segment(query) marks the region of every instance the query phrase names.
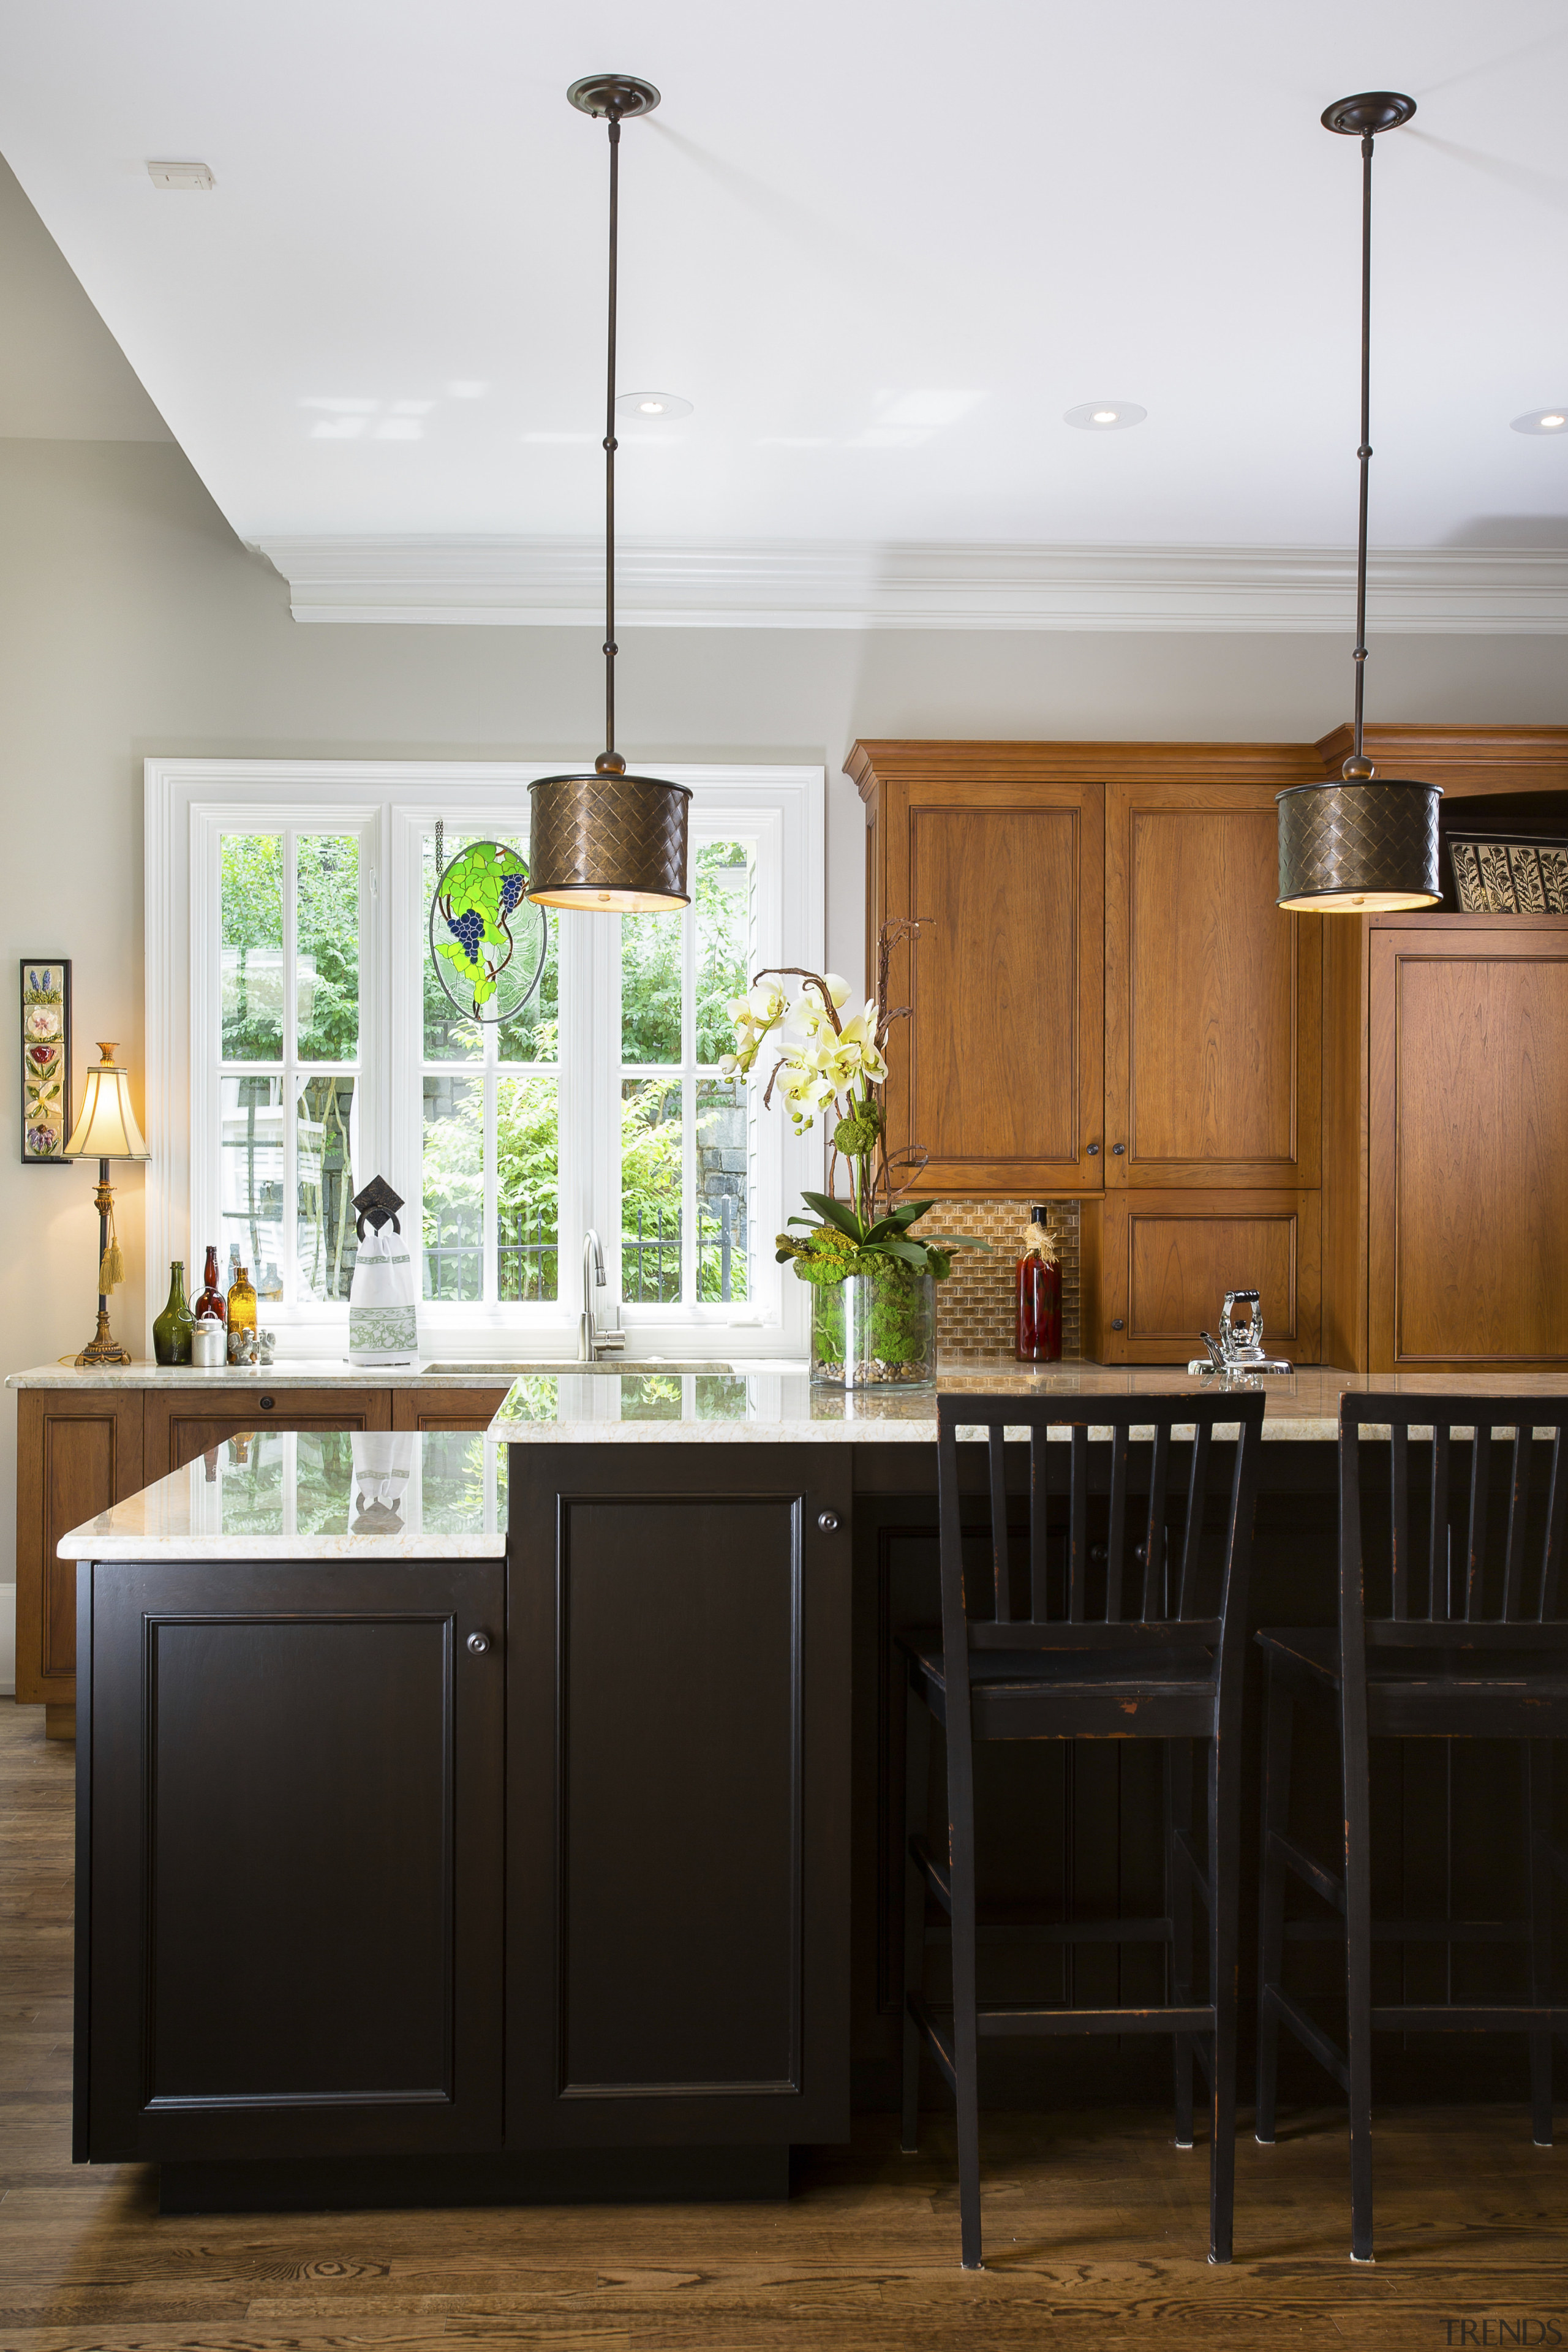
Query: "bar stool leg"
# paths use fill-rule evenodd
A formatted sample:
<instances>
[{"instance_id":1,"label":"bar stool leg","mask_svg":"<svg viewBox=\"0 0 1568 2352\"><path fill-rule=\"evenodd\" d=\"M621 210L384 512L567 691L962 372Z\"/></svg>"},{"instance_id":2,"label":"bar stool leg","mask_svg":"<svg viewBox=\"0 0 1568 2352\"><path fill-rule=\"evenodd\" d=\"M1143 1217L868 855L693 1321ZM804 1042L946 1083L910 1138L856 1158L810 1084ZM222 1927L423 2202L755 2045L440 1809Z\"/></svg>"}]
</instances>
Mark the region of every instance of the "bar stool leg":
<instances>
[{"instance_id":1,"label":"bar stool leg","mask_svg":"<svg viewBox=\"0 0 1568 2352\"><path fill-rule=\"evenodd\" d=\"M955 1737L950 1722L946 1754L952 1904L952 2019L963 2267L983 2268L978 2121L977 1938L972 1748L968 1737Z\"/></svg>"},{"instance_id":2,"label":"bar stool leg","mask_svg":"<svg viewBox=\"0 0 1568 2352\"><path fill-rule=\"evenodd\" d=\"M1372 2066L1372 1924L1370 1882L1370 1773L1364 1706L1354 1709L1349 1702L1351 1676L1347 1671L1342 1695L1342 1746L1344 1821L1347 2000L1347 2054L1352 2232L1352 2261L1373 2262L1371 2072Z\"/></svg>"},{"instance_id":3,"label":"bar stool leg","mask_svg":"<svg viewBox=\"0 0 1568 2352\"><path fill-rule=\"evenodd\" d=\"M1290 1694L1279 1684L1270 1663L1266 1687L1262 1849L1259 1887L1259 1937L1257 2074L1255 2137L1263 2146L1275 2143L1279 2035L1279 2014L1272 1995L1282 1980L1287 1870L1275 1841L1288 1834L1294 1705Z\"/></svg>"},{"instance_id":4,"label":"bar stool leg","mask_svg":"<svg viewBox=\"0 0 1568 2352\"><path fill-rule=\"evenodd\" d=\"M922 2040L911 2012L910 1999L924 1990L926 1885L910 1852L912 1840L928 1832L931 1717L911 1674L907 1687L905 1745L905 1799L902 1847L903 1889L903 2010L901 2147L904 2152L915 2153L918 2143L918 2107Z\"/></svg>"},{"instance_id":5,"label":"bar stool leg","mask_svg":"<svg viewBox=\"0 0 1568 2352\"><path fill-rule=\"evenodd\" d=\"M1211 2137L1211 2263L1227 2263L1232 2260L1236 2151L1236 2055L1238 1985L1241 1749L1238 1724L1218 1727L1209 1748L1209 1987L1214 2013Z\"/></svg>"},{"instance_id":6,"label":"bar stool leg","mask_svg":"<svg viewBox=\"0 0 1568 2352\"><path fill-rule=\"evenodd\" d=\"M1552 1872L1550 1853L1552 1810L1552 1752L1551 1741L1534 1739L1525 1744L1524 1759L1531 1937L1531 2000L1535 2005L1551 2003ZM1530 2050L1533 2141L1538 2147L1552 2146L1552 2036L1549 2031L1531 2034Z\"/></svg>"},{"instance_id":7,"label":"bar stool leg","mask_svg":"<svg viewBox=\"0 0 1568 2352\"><path fill-rule=\"evenodd\" d=\"M1182 1852L1178 1832L1192 1829L1192 1744L1185 1739L1165 1742L1166 1877L1167 1914L1172 1923L1170 1997L1174 2005L1191 2002L1193 1962L1193 1888L1188 1866ZM1191 2035L1173 2035L1175 2146L1190 2150L1194 2141L1194 2052Z\"/></svg>"}]
</instances>

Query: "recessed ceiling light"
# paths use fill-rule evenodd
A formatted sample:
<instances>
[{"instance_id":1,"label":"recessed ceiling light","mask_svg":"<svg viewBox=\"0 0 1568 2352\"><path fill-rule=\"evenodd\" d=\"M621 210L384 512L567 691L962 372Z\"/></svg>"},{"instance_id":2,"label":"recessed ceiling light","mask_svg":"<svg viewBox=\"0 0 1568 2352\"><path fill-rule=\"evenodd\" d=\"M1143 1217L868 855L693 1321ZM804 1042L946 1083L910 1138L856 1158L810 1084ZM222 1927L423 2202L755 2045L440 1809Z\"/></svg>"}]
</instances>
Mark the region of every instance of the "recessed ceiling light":
<instances>
[{"instance_id":1,"label":"recessed ceiling light","mask_svg":"<svg viewBox=\"0 0 1568 2352\"><path fill-rule=\"evenodd\" d=\"M1064 413L1064 421L1074 427L1095 432L1126 429L1145 421L1147 415L1145 408L1132 402L1102 400L1079 404Z\"/></svg>"},{"instance_id":2,"label":"recessed ceiling light","mask_svg":"<svg viewBox=\"0 0 1568 2352\"><path fill-rule=\"evenodd\" d=\"M146 168L153 187L164 190L209 191L216 184L210 168L201 162L149 161Z\"/></svg>"},{"instance_id":3,"label":"recessed ceiling light","mask_svg":"<svg viewBox=\"0 0 1568 2352\"><path fill-rule=\"evenodd\" d=\"M692 413L693 404L676 395L662 392L647 391L618 395L615 404L618 414L649 419L666 419L688 415Z\"/></svg>"},{"instance_id":4,"label":"recessed ceiling light","mask_svg":"<svg viewBox=\"0 0 1568 2352\"><path fill-rule=\"evenodd\" d=\"M1528 413L1511 420L1511 429L1519 433L1534 435L1568 432L1568 405Z\"/></svg>"}]
</instances>

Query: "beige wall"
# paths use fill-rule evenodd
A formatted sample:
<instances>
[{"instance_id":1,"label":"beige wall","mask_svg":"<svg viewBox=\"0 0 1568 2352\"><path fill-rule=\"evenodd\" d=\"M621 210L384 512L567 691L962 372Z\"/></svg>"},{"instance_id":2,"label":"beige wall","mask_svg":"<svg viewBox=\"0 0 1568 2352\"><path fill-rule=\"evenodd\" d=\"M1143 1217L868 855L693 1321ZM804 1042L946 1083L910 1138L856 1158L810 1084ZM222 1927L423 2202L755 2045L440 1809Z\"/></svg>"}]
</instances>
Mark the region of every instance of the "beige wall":
<instances>
[{"instance_id":1,"label":"beige wall","mask_svg":"<svg viewBox=\"0 0 1568 2352\"><path fill-rule=\"evenodd\" d=\"M91 1334L96 1233L86 1171L23 1169L16 1159L19 1081L13 978L24 953L73 958L77 1072L102 1034L140 1071L142 1028L142 768L147 754L580 756L595 747L601 685L595 631L296 625L278 576L237 544L177 448L171 444L0 440L0 728L6 1119L0 1159L3 1371L75 1349ZM1349 710L1348 637L658 631L623 631L620 694L626 748L639 758L810 759L828 769L828 955L850 975L859 971L863 897L860 803L839 767L856 735L1296 738L1322 733ZM1373 713L1415 721L1568 722L1568 670L1561 639L1438 638L1377 642L1368 682ZM120 1335L139 1351L147 1346L139 1171L126 1171L120 1229L132 1278L115 1304ZM14 1513L15 1403L8 1397L0 1428L0 1584L8 1580Z\"/></svg>"}]
</instances>

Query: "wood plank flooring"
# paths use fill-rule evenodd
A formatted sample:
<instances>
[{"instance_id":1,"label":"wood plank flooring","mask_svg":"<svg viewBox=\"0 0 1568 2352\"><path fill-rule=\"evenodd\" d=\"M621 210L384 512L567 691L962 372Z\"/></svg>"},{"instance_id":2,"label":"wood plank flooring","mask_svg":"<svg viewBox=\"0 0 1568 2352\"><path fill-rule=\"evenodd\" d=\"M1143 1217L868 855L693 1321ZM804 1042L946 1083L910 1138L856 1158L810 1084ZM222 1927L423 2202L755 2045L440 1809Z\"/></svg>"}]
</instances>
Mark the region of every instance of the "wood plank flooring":
<instances>
[{"instance_id":1,"label":"wood plank flooring","mask_svg":"<svg viewBox=\"0 0 1568 2352\"><path fill-rule=\"evenodd\" d=\"M1351 2270L1342 2110L1286 2117L1274 2150L1240 2137L1235 2265L1206 2264L1206 2156L1174 2150L1164 2115L1110 2111L988 2118L984 2137L988 2270L961 2273L950 2121L933 2115L919 2158L900 2158L891 2118L862 2118L853 2148L814 2157L789 2203L174 2219L156 2214L153 2174L142 2168L72 2168L68 2158L72 1748L43 1738L42 1713L0 1700L0 2352L293 2352L510 2344L550 2352L912 2352L1077 2341L1107 2347L1277 2347L1284 2339L1385 2347L1568 2346L1568 2150L1534 2150L1522 2109L1412 2109L1378 2117L1378 2263Z\"/></svg>"}]
</instances>

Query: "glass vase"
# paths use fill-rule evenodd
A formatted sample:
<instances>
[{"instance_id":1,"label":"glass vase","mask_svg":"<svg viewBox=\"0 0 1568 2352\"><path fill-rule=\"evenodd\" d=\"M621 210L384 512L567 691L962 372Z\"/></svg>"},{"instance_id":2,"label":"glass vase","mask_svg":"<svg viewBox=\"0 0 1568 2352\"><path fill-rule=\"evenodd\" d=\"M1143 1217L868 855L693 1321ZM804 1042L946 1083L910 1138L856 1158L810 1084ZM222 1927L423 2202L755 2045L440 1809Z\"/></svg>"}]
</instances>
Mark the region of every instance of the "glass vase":
<instances>
[{"instance_id":1,"label":"glass vase","mask_svg":"<svg viewBox=\"0 0 1568 2352\"><path fill-rule=\"evenodd\" d=\"M812 1378L819 1382L849 1388L919 1386L935 1380L935 1288L933 1277L891 1258L871 1272L850 1275L837 1284L814 1286L812 1324Z\"/></svg>"}]
</instances>

